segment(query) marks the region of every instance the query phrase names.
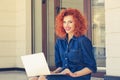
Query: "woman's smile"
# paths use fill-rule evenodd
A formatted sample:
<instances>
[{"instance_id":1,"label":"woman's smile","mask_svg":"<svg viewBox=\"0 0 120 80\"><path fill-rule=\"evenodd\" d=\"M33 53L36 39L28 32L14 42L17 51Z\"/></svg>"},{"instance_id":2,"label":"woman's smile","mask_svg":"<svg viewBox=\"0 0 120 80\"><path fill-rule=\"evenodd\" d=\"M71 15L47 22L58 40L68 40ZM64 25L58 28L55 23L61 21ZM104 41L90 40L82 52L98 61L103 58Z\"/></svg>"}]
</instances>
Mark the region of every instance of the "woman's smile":
<instances>
[{"instance_id":1,"label":"woman's smile","mask_svg":"<svg viewBox=\"0 0 120 80\"><path fill-rule=\"evenodd\" d=\"M65 26L65 31L68 31L72 28L68 26L66 28Z\"/></svg>"}]
</instances>

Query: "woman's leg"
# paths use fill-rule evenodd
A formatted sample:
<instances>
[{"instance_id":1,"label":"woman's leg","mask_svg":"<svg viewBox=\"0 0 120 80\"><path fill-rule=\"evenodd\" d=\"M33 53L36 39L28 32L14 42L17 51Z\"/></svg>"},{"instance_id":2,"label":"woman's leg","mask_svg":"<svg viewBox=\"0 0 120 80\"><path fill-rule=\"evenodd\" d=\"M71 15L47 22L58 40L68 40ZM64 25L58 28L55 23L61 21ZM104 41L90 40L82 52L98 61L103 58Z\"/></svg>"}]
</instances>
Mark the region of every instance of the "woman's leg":
<instances>
[{"instance_id":1,"label":"woman's leg","mask_svg":"<svg viewBox=\"0 0 120 80\"><path fill-rule=\"evenodd\" d=\"M47 76L41 76L37 79L40 80L47 80L46 77Z\"/></svg>"},{"instance_id":2,"label":"woman's leg","mask_svg":"<svg viewBox=\"0 0 120 80\"><path fill-rule=\"evenodd\" d=\"M47 79L48 80L77 80L72 78L73 77L62 75L50 75L46 77Z\"/></svg>"},{"instance_id":3,"label":"woman's leg","mask_svg":"<svg viewBox=\"0 0 120 80\"><path fill-rule=\"evenodd\" d=\"M32 77L28 79L30 80L46 80L46 77L45 76L41 76L39 77Z\"/></svg>"},{"instance_id":4,"label":"woman's leg","mask_svg":"<svg viewBox=\"0 0 120 80\"><path fill-rule=\"evenodd\" d=\"M29 80L38 80L38 77L30 77Z\"/></svg>"}]
</instances>

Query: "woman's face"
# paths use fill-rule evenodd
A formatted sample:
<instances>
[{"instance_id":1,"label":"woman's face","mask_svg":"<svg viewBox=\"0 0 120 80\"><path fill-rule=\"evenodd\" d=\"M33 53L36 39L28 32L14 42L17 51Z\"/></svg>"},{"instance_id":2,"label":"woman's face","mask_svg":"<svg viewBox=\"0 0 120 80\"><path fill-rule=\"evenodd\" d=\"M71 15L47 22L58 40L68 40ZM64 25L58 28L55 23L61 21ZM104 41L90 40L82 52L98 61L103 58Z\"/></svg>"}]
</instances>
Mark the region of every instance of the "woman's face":
<instances>
[{"instance_id":1,"label":"woman's face","mask_svg":"<svg viewBox=\"0 0 120 80\"><path fill-rule=\"evenodd\" d=\"M72 15L67 15L69 16L65 16L63 20L63 26L66 32L66 33L71 34L73 35L74 33L75 23Z\"/></svg>"}]
</instances>

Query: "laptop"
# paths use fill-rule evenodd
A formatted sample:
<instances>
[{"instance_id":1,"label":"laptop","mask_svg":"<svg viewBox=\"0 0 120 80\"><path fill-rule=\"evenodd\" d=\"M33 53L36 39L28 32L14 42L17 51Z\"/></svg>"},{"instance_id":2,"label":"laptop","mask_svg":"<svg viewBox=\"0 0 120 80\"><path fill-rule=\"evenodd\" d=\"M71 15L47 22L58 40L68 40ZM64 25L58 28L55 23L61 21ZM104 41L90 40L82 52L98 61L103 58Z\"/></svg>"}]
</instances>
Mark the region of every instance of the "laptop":
<instances>
[{"instance_id":1,"label":"laptop","mask_svg":"<svg viewBox=\"0 0 120 80\"><path fill-rule=\"evenodd\" d=\"M52 74L50 73L50 69L49 68L46 60L43 52L41 52L39 53L33 54L21 56L22 62L24 66L27 76L30 77L44 75L63 75L65 74L58 73Z\"/></svg>"}]
</instances>

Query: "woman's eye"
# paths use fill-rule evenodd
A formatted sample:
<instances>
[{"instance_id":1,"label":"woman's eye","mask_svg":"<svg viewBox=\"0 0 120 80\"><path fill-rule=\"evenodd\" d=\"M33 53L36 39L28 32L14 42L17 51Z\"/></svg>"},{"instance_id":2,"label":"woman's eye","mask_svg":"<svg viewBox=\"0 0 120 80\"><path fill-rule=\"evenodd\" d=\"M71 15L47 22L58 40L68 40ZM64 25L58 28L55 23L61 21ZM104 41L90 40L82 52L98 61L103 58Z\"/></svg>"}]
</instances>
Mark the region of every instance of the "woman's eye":
<instances>
[{"instance_id":1,"label":"woman's eye","mask_svg":"<svg viewBox=\"0 0 120 80\"><path fill-rule=\"evenodd\" d=\"M64 20L63 23L66 23Z\"/></svg>"},{"instance_id":2,"label":"woman's eye","mask_svg":"<svg viewBox=\"0 0 120 80\"><path fill-rule=\"evenodd\" d=\"M72 23L72 21L69 21L69 23Z\"/></svg>"}]
</instances>

